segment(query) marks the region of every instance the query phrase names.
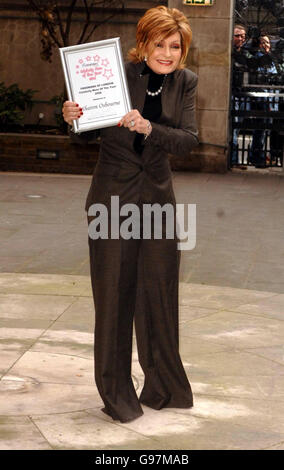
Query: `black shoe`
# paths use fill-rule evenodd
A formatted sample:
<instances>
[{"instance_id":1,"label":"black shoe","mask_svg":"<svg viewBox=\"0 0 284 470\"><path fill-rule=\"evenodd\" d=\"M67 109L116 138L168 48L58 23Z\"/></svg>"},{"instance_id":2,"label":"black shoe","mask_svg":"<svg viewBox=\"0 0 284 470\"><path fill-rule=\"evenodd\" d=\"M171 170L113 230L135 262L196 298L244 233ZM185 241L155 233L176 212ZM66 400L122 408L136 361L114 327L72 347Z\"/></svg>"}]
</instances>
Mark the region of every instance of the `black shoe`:
<instances>
[{"instance_id":1,"label":"black shoe","mask_svg":"<svg viewBox=\"0 0 284 470\"><path fill-rule=\"evenodd\" d=\"M122 423L126 423L134 420L138 418L143 415L143 411L140 412L142 413L137 414L137 415L125 418L120 418L116 415L111 414L107 408L105 407L100 410L109 416L115 421L119 421Z\"/></svg>"}]
</instances>

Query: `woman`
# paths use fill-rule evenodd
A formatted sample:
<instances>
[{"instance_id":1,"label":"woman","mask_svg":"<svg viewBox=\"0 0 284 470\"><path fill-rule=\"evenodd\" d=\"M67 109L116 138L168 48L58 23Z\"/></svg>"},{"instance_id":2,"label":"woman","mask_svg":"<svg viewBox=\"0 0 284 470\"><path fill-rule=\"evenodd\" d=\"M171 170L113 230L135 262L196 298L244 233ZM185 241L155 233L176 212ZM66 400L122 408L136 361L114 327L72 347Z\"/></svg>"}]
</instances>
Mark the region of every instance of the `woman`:
<instances>
[{"instance_id":1,"label":"woman","mask_svg":"<svg viewBox=\"0 0 284 470\"><path fill-rule=\"evenodd\" d=\"M178 277L180 254L177 248L177 237L169 239L164 236L165 225L163 220L163 239L154 239L153 233L149 239L117 237L93 239L89 237L91 277L96 314L95 343L95 376L97 387L106 407L102 411L124 423L143 415L141 404L157 409L168 407L188 408L193 406L192 392L180 359L178 348ZM189 151L198 143L194 109L194 99L197 81L196 75L184 67L192 35L187 19L179 10L158 6L147 11L137 24L136 47L129 52L130 62L125 65L133 109L122 118L116 127L102 129L100 154L86 202L86 211L95 203L103 203L107 208L111 208L111 195L119 196L119 207L127 203L135 204L142 209L145 204L175 204L168 153L187 156ZM145 384L138 400L131 377L131 355L134 311L137 344L139 361L145 375ZM76 103L65 101L63 109L64 119L71 125L73 119L79 119L82 112ZM97 132L87 132L73 138L92 142ZM94 220L89 211L88 221Z\"/></svg>"}]
</instances>

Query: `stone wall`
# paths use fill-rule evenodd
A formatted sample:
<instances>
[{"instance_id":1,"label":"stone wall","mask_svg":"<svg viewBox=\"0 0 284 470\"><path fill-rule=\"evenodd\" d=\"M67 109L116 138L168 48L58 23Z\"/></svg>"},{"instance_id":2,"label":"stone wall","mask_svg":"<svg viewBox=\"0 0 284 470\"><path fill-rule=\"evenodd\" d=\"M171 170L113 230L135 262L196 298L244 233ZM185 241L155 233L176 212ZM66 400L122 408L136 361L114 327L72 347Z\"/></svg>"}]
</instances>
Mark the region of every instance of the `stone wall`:
<instances>
[{"instance_id":1,"label":"stone wall","mask_svg":"<svg viewBox=\"0 0 284 470\"><path fill-rule=\"evenodd\" d=\"M233 15L233 0L215 0L215 5L208 7L183 5L182 0L169 0L168 5L182 10L189 20L193 33L193 40L188 59L189 68L196 72L199 78L197 97L197 114L200 140L202 144L186 159L174 158L176 167L201 171L216 171L225 172L227 168L229 129L228 130L229 117L231 54L232 21Z\"/></svg>"},{"instance_id":2,"label":"stone wall","mask_svg":"<svg viewBox=\"0 0 284 470\"><path fill-rule=\"evenodd\" d=\"M83 146L72 143L68 136L53 136L37 135L0 133L0 171L22 171L44 173L88 174L92 174L98 157L99 149L99 144L94 144ZM57 152L58 159L45 159L39 158L38 151L50 152Z\"/></svg>"}]
</instances>

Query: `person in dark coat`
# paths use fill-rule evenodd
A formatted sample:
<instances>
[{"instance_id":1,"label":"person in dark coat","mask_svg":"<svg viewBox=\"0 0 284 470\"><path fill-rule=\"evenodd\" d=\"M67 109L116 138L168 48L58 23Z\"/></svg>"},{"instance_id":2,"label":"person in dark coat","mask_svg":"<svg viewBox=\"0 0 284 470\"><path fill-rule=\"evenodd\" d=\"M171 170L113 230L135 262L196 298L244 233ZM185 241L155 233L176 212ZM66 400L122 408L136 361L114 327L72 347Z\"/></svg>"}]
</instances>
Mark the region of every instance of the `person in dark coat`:
<instances>
[{"instance_id":1,"label":"person in dark coat","mask_svg":"<svg viewBox=\"0 0 284 470\"><path fill-rule=\"evenodd\" d=\"M166 235L164 217L162 221L162 238L155 238L152 230L149 236L143 238L143 216L136 221L140 229L139 237L111 236L107 238L89 236L90 268L95 308L95 378L98 389L105 406L103 411L114 419L125 423L143 415L142 405L157 409L168 407L179 408L189 408L193 406L192 391L179 354L178 328L178 289L180 254L177 233L169 239ZM147 11L137 24L136 47L129 52L129 61L126 65L126 72L133 109L122 118L116 127L100 129L101 144L99 156L86 202L85 208L88 213L89 230L96 219L93 206L100 203L111 212L114 195L120 198L114 214L106 216L109 223L118 215L121 226L128 215L122 212L122 205L129 204L142 210L147 204L176 205L173 189L168 153L186 157L199 142L195 117L195 95L198 77L184 66L192 36L188 20L179 10L158 6ZM131 376L133 324L134 316L139 361L145 375L145 383L138 399ZM82 115L78 103L67 101L63 107L64 119L70 124ZM93 142L98 134L95 130L73 136L75 141Z\"/></svg>"}]
</instances>

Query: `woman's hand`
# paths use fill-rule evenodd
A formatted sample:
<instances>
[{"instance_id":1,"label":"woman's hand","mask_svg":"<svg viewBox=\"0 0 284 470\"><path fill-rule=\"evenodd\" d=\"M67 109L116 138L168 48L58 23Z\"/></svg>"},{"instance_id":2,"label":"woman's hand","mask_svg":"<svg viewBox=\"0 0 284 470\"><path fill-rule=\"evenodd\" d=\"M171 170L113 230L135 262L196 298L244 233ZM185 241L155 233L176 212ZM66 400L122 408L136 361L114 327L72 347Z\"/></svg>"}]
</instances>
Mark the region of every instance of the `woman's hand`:
<instances>
[{"instance_id":1,"label":"woman's hand","mask_svg":"<svg viewBox=\"0 0 284 470\"><path fill-rule=\"evenodd\" d=\"M118 124L119 127L123 126L127 128L132 132L135 131L138 133L140 133L148 136L151 132L152 131L152 127L149 120L143 118L139 112L138 110L132 110L128 113L122 118Z\"/></svg>"},{"instance_id":2,"label":"woman's hand","mask_svg":"<svg viewBox=\"0 0 284 470\"><path fill-rule=\"evenodd\" d=\"M74 102L69 101L65 101L63 105L62 111L64 120L70 125L72 126L73 122L73 120L79 119L83 114L82 108L78 107L80 106Z\"/></svg>"}]
</instances>

